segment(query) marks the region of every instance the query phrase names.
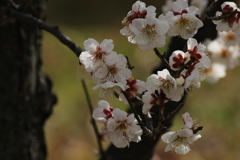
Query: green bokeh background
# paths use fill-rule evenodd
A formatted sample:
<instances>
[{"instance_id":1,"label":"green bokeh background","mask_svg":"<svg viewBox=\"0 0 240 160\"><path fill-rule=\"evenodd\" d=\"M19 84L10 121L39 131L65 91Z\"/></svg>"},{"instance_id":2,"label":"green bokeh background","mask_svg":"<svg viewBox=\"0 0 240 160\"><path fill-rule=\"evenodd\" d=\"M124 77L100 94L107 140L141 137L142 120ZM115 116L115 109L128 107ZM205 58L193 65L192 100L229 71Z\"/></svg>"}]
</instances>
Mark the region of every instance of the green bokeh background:
<instances>
[{"instance_id":1,"label":"green bokeh background","mask_svg":"<svg viewBox=\"0 0 240 160\"><path fill-rule=\"evenodd\" d=\"M98 157L95 152L97 145L93 130L90 121L90 115L81 84L81 79L85 79L95 108L100 99L97 92L90 89L95 85L79 63L78 57L66 47L59 42L55 37L45 31L42 46L43 69L50 77L53 82L53 91L58 95L58 103L54 107L53 113L46 123L45 128L48 151L48 160L96 160ZM167 144L160 142L157 146L155 160L160 158L163 160L222 160L238 160L240 156L240 93L239 76L240 68L239 66L234 69L227 72L227 76L214 85L202 83L202 87L191 92L188 97L185 106L178 115L172 128L174 130L179 130L182 126L181 116L185 111L189 112L191 116L197 118L204 129L200 132L202 136L192 147L192 151L183 157L171 152L164 153L164 149ZM133 71L133 76L138 79L145 80L150 75L151 71L159 62L153 51L145 52L141 51L134 45L127 42L126 37L120 35L119 31L122 27L121 22L135 1L131 0L125 1L121 0L103 0L99 1L93 0L48 0L46 9L47 23L54 25L58 25L61 31L64 33L80 46L83 47L83 42L89 38L93 38L100 42L104 39L113 39L115 47L114 51L128 56L132 65L136 67ZM164 1L156 0L145 0L146 5L153 5L157 7L157 13L161 12L161 6ZM127 106L113 98L108 99L113 107L119 107L123 109ZM104 147L108 147L108 141L104 141ZM161 51L167 50L162 47Z\"/></svg>"}]
</instances>

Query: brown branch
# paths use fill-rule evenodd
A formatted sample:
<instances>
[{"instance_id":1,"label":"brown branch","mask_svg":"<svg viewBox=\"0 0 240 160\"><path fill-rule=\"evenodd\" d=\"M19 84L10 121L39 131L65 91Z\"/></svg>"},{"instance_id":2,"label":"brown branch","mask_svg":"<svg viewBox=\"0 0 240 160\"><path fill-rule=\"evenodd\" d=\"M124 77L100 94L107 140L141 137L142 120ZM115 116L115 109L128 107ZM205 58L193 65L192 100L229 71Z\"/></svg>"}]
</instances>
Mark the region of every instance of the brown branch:
<instances>
[{"instance_id":1,"label":"brown branch","mask_svg":"<svg viewBox=\"0 0 240 160\"><path fill-rule=\"evenodd\" d=\"M132 110L134 114L134 115L138 122L140 126L143 131L144 134L147 135L151 133L151 131L150 130L146 128L141 119L140 119L138 114L134 106L128 96L126 92L124 91L122 91L122 92L127 100L130 106L130 107Z\"/></svg>"},{"instance_id":2,"label":"brown branch","mask_svg":"<svg viewBox=\"0 0 240 160\"><path fill-rule=\"evenodd\" d=\"M171 122L171 120L178 112L184 105L182 102L178 107L177 105L177 108L170 113L169 114L165 119L164 119L160 117L159 118L158 126L156 127L148 137L151 139L155 139L155 138L158 134L162 134L166 131L167 127L167 122L168 124L170 120ZM162 114L161 112L160 114Z\"/></svg>"},{"instance_id":3,"label":"brown branch","mask_svg":"<svg viewBox=\"0 0 240 160\"><path fill-rule=\"evenodd\" d=\"M211 17L206 17L207 19L214 20L219 20L227 18L231 18L234 14L238 13L239 15L240 12L236 9L235 11L231 12L228 14L223 15L219 16Z\"/></svg>"},{"instance_id":4,"label":"brown branch","mask_svg":"<svg viewBox=\"0 0 240 160\"><path fill-rule=\"evenodd\" d=\"M91 116L91 123L93 127L95 135L97 139L97 142L99 147L99 151L102 156L104 152L103 147L101 141L102 137L98 130L96 122L93 118L92 116L93 110L93 108L90 97L88 93L88 91L84 80L82 78L82 84L86 98L90 112Z\"/></svg>"},{"instance_id":5,"label":"brown branch","mask_svg":"<svg viewBox=\"0 0 240 160\"><path fill-rule=\"evenodd\" d=\"M207 19L207 17L211 12L217 5L217 1L216 3L215 0L212 0L212 1L208 7L206 8L204 14L203 12L200 18L202 21L208 20Z\"/></svg>"},{"instance_id":6,"label":"brown branch","mask_svg":"<svg viewBox=\"0 0 240 160\"><path fill-rule=\"evenodd\" d=\"M65 35L59 30L58 26L52 26L32 16L28 14L22 13L9 8L4 7L0 7L0 14L5 15L7 16L16 18L16 19L32 25L44 30L50 33L56 37L59 41L65 45L71 50L75 53L76 56L79 56L83 50L73 42L70 38Z\"/></svg>"}]
</instances>

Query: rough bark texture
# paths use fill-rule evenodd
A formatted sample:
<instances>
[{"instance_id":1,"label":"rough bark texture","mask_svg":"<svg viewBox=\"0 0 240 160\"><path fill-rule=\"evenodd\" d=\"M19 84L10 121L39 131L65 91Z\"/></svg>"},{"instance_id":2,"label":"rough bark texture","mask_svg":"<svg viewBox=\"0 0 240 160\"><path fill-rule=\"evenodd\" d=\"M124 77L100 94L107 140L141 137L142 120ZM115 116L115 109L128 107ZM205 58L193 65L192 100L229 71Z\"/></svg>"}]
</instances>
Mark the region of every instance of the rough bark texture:
<instances>
[{"instance_id":1,"label":"rough bark texture","mask_svg":"<svg viewBox=\"0 0 240 160\"><path fill-rule=\"evenodd\" d=\"M41 38L42 34L38 28L5 16L0 15L0 66L0 137L0 160L44 160L46 157L46 149L43 129L44 123L52 111L52 107L56 100L55 96L51 92L51 82L45 74L41 73L41 66L42 64L40 56ZM13 8L22 12L30 14L41 19L43 15L44 5L44 1L40 0L19 0L14 1L20 8L16 8L7 0L0 1L0 6Z\"/></svg>"}]
</instances>

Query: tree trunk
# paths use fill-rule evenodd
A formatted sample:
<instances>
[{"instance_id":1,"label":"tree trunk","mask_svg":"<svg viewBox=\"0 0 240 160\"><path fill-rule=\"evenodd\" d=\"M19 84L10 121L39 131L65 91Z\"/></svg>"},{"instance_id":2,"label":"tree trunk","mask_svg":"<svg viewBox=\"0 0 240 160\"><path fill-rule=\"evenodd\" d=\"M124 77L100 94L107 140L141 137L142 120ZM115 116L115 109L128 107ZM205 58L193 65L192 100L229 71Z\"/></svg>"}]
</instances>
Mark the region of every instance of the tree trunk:
<instances>
[{"instance_id":1,"label":"tree trunk","mask_svg":"<svg viewBox=\"0 0 240 160\"><path fill-rule=\"evenodd\" d=\"M56 102L56 98L51 92L51 82L48 77L41 72L41 66L42 64L40 56L41 38L41 31L37 28L11 18L1 15L0 16L0 77L0 141L0 160L44 160L46 157L46 149L43 129L44 123L51 113L53 104ZM43 17L44 1L40 0L15 0L15 4L9 2L11 1L3 0L0 2L0 6L10 7L22 12L30 14L40 19Z\"/></svg>"}]
</instances>

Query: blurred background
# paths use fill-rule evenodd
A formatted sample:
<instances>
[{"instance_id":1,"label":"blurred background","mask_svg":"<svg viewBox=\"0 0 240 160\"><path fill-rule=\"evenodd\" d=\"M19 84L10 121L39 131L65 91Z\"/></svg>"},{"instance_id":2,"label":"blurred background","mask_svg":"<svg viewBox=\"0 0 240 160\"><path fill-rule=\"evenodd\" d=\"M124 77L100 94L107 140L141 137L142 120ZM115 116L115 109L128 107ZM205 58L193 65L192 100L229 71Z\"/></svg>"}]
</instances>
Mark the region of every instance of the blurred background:
<instances>
[{"instance_id":1,"label":"blurred background","mask_svg":"<svg viewBox=\"0 0 240 160\"><path fill-rule=\"evenodd\" d=\"M49 75L53 82L53 92L58 96L58 103L55 105L53 113L46 123L45 127L46 139L48 150L48 160L95 160L99 158L96 153L97 145L93 130L90 121L90 114L81 84L81 79L85 80L90 93L93 105L97 108L97 102L101 100L98 96L98 92L91 90L94 84L84 70L84 67L79 65L79 59L68 48L63 45L53 36L47 32L43 32L42 54L43 62L43 70ZM185 111L189 112L191 116L198 119L200 123L205 128L199 133L203 136L192 147L192 151L183 157L172 152L163 152L166 145L163 141L157 145L155 152L162 160L226 160L238 160L240 156L240 89L239 80L240 66L227 72L227 76L214 85L202 83L202 87L191 92L188 97L185 106L175 119L175 123L172 127L173 130L179 130L182 126L182 121L181 116ZM153 51L145 52L140 51L135 45L128 43L126 37L120 35L119 31L122 27L121 22L131 7L135 0L129 0L124 2L121 0L103 0L99 1L93 0L48 0L46 9L47 23L54 25L58 25L61 31L83 48L83 42L89 38L93 38L100 42L104 39L113 39L115 47L114 51L128 56L132 65L136 67L133 71L133 76L138 79L145 81L150 74L153 68L157 66L159 62ZM161 6L164 1L156 0L149 0L144 2L148 5L154 5L157 9L157 14L161 13ZM107 100L116 107L125 108L124 104L113 98ZM109 143L106 141L103 145L106 149ZM162 47L161 52L167 49Z\"/></svg>"}]
</instances>

